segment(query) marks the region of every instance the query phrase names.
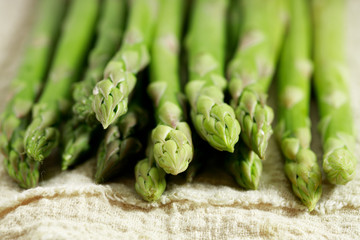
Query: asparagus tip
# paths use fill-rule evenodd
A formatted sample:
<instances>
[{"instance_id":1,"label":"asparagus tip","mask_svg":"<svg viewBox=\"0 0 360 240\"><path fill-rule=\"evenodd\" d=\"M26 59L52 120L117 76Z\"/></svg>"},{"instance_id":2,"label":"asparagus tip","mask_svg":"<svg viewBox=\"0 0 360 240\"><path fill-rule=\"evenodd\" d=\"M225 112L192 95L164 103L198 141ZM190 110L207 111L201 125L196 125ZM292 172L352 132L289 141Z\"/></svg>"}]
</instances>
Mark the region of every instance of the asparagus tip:
<instances>
[{"instance_id":1,"label":"asparagus tip","mask_svg":"<svg viewBox=\"0 0 360 240\"><path fill-rule=\"evenodd\" d=\"M37 161L42 162L46 157L50 155L51 151L58 145L59 137L59 133L57 129L53 128L49 127L51 128L46 128L43 130L37 130L33 132L25 138L25 144L27 155L31 158Z\"/></svg>"},{"instance_id":2,"label":"asparagus tip","mask_svg":"<svg viewBox=\"0 0 360 240\"><path fill-rule=\"evenodd\" d=\"M140 160L135 167L135 178L136 176L135 188L136 192L145 200L149 202L157 201L165 190L166 186L165 172L161 169L150 163L148 159Z\"/></svg>"},{"instance_id":3,"label":"asparagus tip","mask_svg":"<svg viewBox=\"0 0 360 240\"><path fill-rule=\"evenodd\" d=\"M324 171L330 183L344 185L353 179L355 175L355 168L357 161L356 157L345 147L336 149L329 154L324 157L323 166Z\"/></svg>"},{"instance_id":4,"label":"asparagus tip","mask_svg":"<svg viewBox=\"0 0 360 240\"><path fill-rule=\"evenodd\" d=\"M193 149L191 141L184 132L164 125L159 125L152 131L152 140L154 143L154 158L161 168L163 168L165 172L169 174L176 175L186 170L193 157Z\"/></svg>"}]
</instances>

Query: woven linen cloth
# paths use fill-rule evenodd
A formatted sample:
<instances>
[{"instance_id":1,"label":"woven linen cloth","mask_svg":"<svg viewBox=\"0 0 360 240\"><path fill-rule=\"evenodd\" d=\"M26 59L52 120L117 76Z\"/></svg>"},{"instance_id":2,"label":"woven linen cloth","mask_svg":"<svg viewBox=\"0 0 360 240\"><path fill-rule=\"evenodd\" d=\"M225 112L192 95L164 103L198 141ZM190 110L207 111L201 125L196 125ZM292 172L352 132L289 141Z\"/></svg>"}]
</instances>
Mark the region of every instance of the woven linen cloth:
<instances>
[{"instance_id":1,"label":"woven linen cloth","mask_svg":"<svg viewBox=\"0 0 360 240\"><path fill-rule=\"evenodd\" d=\"M323 186L323 194L314 211L310 213L294 195L283 171L283 160L274 138L272 138L267 154L258 191L245 191L238 187L232 177L219 167L209 166L197 175L193 183L186 183L182 177L170 177L166 191L158 203L145 203L134 191L134 179L132 171L106 184L96 185L93 180L95 160L91 159L70 171L61 172L59 163L49 161L41 174L41 181L39 187L23 191L7 175L0 163L0 239L360 239L360 163L357 168L357 174L354 180L345 186L332 186L324 177ZM20 62L26 38L32 23L36 0L0 0L0 112L4 109L10 86L11 80L15 75ZM360 125L360 42L360 1L350 0L347 9L347 51L351 76L350 81L351 98L353 101L354 115L357 130ZM321 160L321 148L319 135L315 127L318 119L313 103L311 114L313 125L313 149ZM356 153L360 157L360 146L357 138ZM270 103L274 106L274 94L270 94Z\"/></svg>"}]
</instances>

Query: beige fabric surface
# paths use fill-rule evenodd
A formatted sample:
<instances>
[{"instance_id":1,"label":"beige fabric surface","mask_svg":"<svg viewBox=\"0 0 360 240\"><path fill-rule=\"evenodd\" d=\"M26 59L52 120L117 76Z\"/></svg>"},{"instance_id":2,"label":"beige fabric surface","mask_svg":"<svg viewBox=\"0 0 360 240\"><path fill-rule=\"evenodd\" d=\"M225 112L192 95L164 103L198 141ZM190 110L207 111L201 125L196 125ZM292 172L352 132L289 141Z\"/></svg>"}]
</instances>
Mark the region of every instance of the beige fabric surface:
<instances>
[{"instance_id":1,"label":"beige fabric surface","mask_svg":"<svg viewBox=\"0 0 360 240\"><path fill-rule=\"evenodd\" d=\"M69 171L61 172L58 162L46 163L47 167L42 173L40 186L34 189L22 190L9 178L0 163L0 239L360 239L360 165L358 165L356 179L345 186L332 186L324 178L323 195L313 212L309 213L306 209L294 196L283 171L283 161L274 140L272 138L258 191L245 191L239 188L231 177L223 170L210 166L196 177L194 183L188 184L180 177L170 177L166 192L158 203L149 204L139 198L133 188L134 183L132 172L105 185L95 185L93 179L95 163L94 158ZM8 96L9 84L15 74L21 58L22 50L32 18L34 0L0 0L0 111L4 108L5 100ZM347 26L347 45L351 79L351 92L357 129L360 125L360 30L360 0L351 0L348 5ZM320 158L321 149L314 122L313 133L313 147ZM312 119L317 120L316 109L312 108ZM358 139L356 156L360 156ZM270 102L274 102L274 96L270 96Z\"/></svg>"}]
</instances>

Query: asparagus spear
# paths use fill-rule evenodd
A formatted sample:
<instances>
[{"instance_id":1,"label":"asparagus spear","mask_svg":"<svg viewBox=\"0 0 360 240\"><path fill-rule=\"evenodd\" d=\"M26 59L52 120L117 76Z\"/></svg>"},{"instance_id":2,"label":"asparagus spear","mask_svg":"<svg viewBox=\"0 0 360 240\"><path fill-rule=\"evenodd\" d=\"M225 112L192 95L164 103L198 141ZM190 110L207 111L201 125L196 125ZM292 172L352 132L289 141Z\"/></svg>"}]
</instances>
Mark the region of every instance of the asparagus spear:
<instances>
[{"instance_id":1,"label":"asparagus spear","mask_svg":"<svg viewBox=\"0 0 360 240\"><path fill-rule=\"evenodd\" d=\"M97 126L92 125L82 122L75 118L71 118L65 123L64 128L62 134L62 139L64 147L62 154L62 160L61 164L62 166L62 170L65 170L74 165L82 154L86 152L90 149L90 143L93 133Z\"/></svg>"},{"instance_id":2,"label":"asparagus spear","mask_svg":"<svg viewBox=\"0 0 360 240\"><path fill-rule=\"evenodd\" d=\"M345 184L354 178L357 161L353 153L355 141L352 111L349 98L350 96L347 84L348 79L345 55L344 33L345 27L344 21L345 5L345 1L341 0L313 0L314 44L314 83L316 96L320 114L320 120L319 127L322 138L324 152L323 159L323 168L329 182L336 184Z\"/></svg>"},{"instance_id":3,"label":"asparagus spear","mask_svg":"<svg viewBox=\"0 0 360 240\"><path fill-rule=\"evenodd\" d=\"M37 15L24 56L16 77L12 83L13 91L13 95L6 108L0 118L0 130L1 134L0 139L0 148L2 153L6 156L8 155L8 145L15 130L17 128L25 121L28 116L37 96L48 69L53 48L59 31L61 20L65 10L65 5L64 1L43 0L39 2Z\"/></svg>"},{"instance_id":4,"label":"asparagus spear","mask_svg":"<svg viewBox=\"0 0 360 240\"><path fill-rule=\"evenodd\" d=\"M115 53L117 48L120 44L125 16L125 1L115 0L106 0L101 10L99 22L97 26L97 37L95 45L90 54L88 62L89 66L82 81L74 84L73 98L75 102L73 109L74 116L70 118L66 124L64 134L64 150L62 156L62 167L64 170L71 166L76 162L80 155L88 150L92 134L97 126L98 122L92 109L92 102L94 97L92 91L98 81L102 79L103 72L107 63Z\"/></svg>"},{"instance_id":5,"label":"asparagus spear","mask_svg":"<svg viewBox=\"0 0 360 240\"><path fill-rule=\"evenodd\" d=\"M239 37L242 20L242 11L241 0L229 0L230 2L227 12L227 44L226 51L227 49L226 60L227 61L229 61L232 57L234 53L234 49L236 49Z\"/></svg>"},{"instance_id":6,"label":"asparagus spear","mask_svg":"<svg viewBox=\"0 0 360 240\"><path fill-rule=\"evenodd\" d=\"M74 0L71 5L68 13L59 44L57 48L49 76L44 90L39 100L33 108L33 112L32 121L25 132L24 141L26 152L29 156L37 161L41 161L51 153L52 149L57 146L59 138L59 132L55 127L60 118L61 112L64 112L69 107L70 89L71 85L78 77L80 68L90 45L99 7L99 1L95 0Z\"/></svg>"},{"instance_id":7,"label":"asparagus spear","mask_svg":"<svg viewBox=\"0 0 360 240\"><path fill-rule=\"evenodd\" d=\"M161 196L165 190L166 186L166 181L165 177L166 175L163 169L157 166L154 161L147 158L138 162L135 168L135 176L136 180L135 187L136 192L145 200L150 202L157 201Z\"/></svg>"},{"instance_id":8,"label":"asparagus spear","mask_svg":"<svg viewBox=\"0 0 360 240\"><path fill-rule=\"evenodd\" d=\"M262 170L262 162L256 153L251 150L245 145L243 141L239 141L235 147L234 153L227 153L226 158L225 164L230 173L233 175L237 183L243 188L248 189L257 190Z\"/></svg>"},{"instance_id":9,"label":"asparagus spear","mask_svg":"<svg viewBox=\"0 0 360 240\"><path fill-rule=\"evenodd\" d=\"M25 129L24 123L18 127L14 130L7 150L8 152L7 156L4 158L4 162L5 168L10 177L14 179L18 184L22 188L26 189L35 187L38 185L39 177L39 173L40 163L28 157L24 152L23 137L24 137Z\"/></svg>"},{"instance_id":10,"label":"asparagus spear","mask_svg":"<svg viewBox=\"0 0 360 240\"><path fill-rule=\"evenodd\" d=\"M307 2L292 0L290 6L290 27L284 43L283 51L281 55L278 83L279 103L279 120L277 128L277 133L282 152L285 157L285 172L292 185L293 192L303 203L311 212L320 198L322 192L321 179L321 171L317 161L316 155L310 150L311 134L309 112L310 88L310 80L312 69L312 63L310 57L310 23L309 6Z\"/></svg>"},{"instance_id":11,"label":"asparagus spear","mask_svg":"<svg viewBox=\"0 0 360 240\"><path fill-rule=\"evenodd\" d=\"M39 179L39 170L40 164L27 157L24 150L23 140L25 131L32 106L38 93L43 80L47 72L55 43L61 24L61 20L65 11L65 1L43 0L39 2L37 15L24 56L17 75L13 82L14 91L13 96L0 118L0 150L4 157L4 165L7 172L22 188L31 188L37 186Z\"/></svg>"},{"instance_id":12,"label":"asparagus spear","mask_svg":"<svg viewBox=\"0 0 360 240\"><path fill-rule=\"evenodd\" d=\"M158 166L157 166L156 162L154 158L152 146L151 141L149 141L147 149L147 158L141 160L136 164L135 169L135 189L138 194L145 200L150 202L157 201L161 196L165 190L166 186L166 174L164 170Z\"/></svg>"},{"instance_id":13,"label":"asparagus spear","mask_svg":"<svg viewBox=\"0 0 360 240\"><path fill-rule=\"evenodd\" d=\"M193 149L190 126L184 120L184 113L179 101L178 96L180 93L179 64L179 45L184 6L183 0L169 0L164 2L160 9L159 22L155 31L154 41L152 47L152 60L150 68L151 72L151 83L148 88L149 94L153 101L155 109L155 116L158 124L152 132L152 141L155 161L167 173L176 175L186 170L193 157ZM163 66L166 62L166 67Z\"/></svg>"},{"instance_id":14,"label":"asparagus spear","mask_svg":"<svg viewBox=\"0 0 360 240\"><path fill-rule=\"evenodd\" d=\"M202 138L206 140L210 145L219 150L233 152L234 146L239 139L240 129L238 121L236 120L234 111L228 104L224 103L224 94L223 92L227 85L227 83L223 75L225 48L225 19L226 9L228 4L228 0L197 0L194 4L186 45L189 57L189 62L190 82L185 86L185 91L191 107L191 117L196 130Z\"/></svg>"},{"instance_id":15,"label":"asparagus spear","mask_svg":"<svg viewBox=\"0 0 360 240\"><path fill-rule=\"evenodd\" d=\"M92 106L98 120L102 124L105 129L119 117L126 113L128 105L128 96L133 90L136 83L136 74L148 65L150 59L149 52L149 47L151 43L152 36L157 16L157 11L160 0L133 0L130 15L126 29L124 39L121 48L107 65L104 72L104 79L97 83L93 91L94 95Z\"/></svg>"},{"instance_id":16,"label":"asparagus spear","mask_svg":"<svg viewBox=\"0 0 360 240\"><path fill-rule=\"evenodd\" d=\"M232 104L235 110L236 116L240 123L242 131L241 136L243 140L260 158L264 158L269 139L273 132L271 126L273 119L273 111L270 107L266 105L266 93L269 87L274 71L285 27L284 15L285 11L285 5L283 0L270 0L266 1L258 0L243 0L244 15L239 44L235 54L228 67L229 87L230 93L232 97Z\"/></svg>"},{"instance_id":17,"label":"asparagus spear","mask_svg":"<svg viewBox=\"0 0 360 240\"><path fill-rule=\"evenodd\" d=\"M98 184L104 182L113 176L122 169L127 164L130 159L135 157L142 149L142 142L135 136L146 128L148 121L148 116L146 111L138 105L140 104L133 100L129 107L129 111L119 119L117 123L110 126L106 132L105 138L100 145L97 156L97 163L95 176L95 180Z\"/></svg>"},{"instance_id":18,"label":"asparagus spear","mask_svg":"<svg viewBox=\"0 0 360 240\"><path fill-rule=\"evenodd\" d=\"M92 101L94 97L92 93L93 89L98 81L102 80L103 73L106 65L115 53L121 41L123 27L125 20L125 1L119 0L108 0L104 1L97 27L97 37L95 45L90 54L88 62L89 62L89 66L86 72L84 79L74 85L73 97L75 102L73 108L73 112L76 118L83 122L84 121L90 124L94 124L95 117L92 108Z\"/></svg>"}]
</instances>

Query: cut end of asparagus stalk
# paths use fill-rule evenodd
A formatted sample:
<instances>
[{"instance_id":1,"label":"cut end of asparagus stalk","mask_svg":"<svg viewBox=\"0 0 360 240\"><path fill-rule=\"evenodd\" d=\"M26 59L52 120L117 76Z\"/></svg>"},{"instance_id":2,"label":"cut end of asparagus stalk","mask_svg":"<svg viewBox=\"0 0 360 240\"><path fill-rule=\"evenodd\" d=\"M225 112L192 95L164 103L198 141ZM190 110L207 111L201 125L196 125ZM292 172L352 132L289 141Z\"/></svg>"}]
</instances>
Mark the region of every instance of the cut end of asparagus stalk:
<instances>
[{"instance_id":1,"label":"cut end of asparagus stalk","mask_svg":"<svg viewBox=\"0 0 360 240\"><path fill-rule=\"evenodd\" d=\"M330 183L343 185L347 183L353 179L355 175L355 172L357 161L356 157L345 147L341 147L343 148L338 148L332 151L324 156L323 167L325 173Z\"/></svg>"},{"instance_id":2,"label":"cut end of asparagus stalk","mask_svg":"<svg viewBox=\"0 0 360 240\"><path fill-rule=\"evenodd\" d=\"M184 121L178 124L179 128L175 129L168 126L163 125L159 125L153 130L152 135L152 140L154 144L154 157L159 166L168 174L176 175L186 170L193 157L193 148L191 139L187 136L191 136L190 128Z\"/></svg>"},{"instance_id":3,"label":"cut end of asparagus stalk","mask_svg":"<svg viewBox=\"0 0 360 240\"><path fill-rule=\"evenodd\" d=\"M211 146L220 151L234 152L234 145L239 141L240 127L239 122L236 120L234 111L228 104L224 103L215 103L213 99L205 95L201 95L197 102L197 112L191 110L191 115L195 128L201 137L207 141Z\"/></svg>"},{"instance_id":4,"label":"cut end of asparagus stalk","mask_svg":"<svg viewBox=\"0 0 360 240\"><path fill-rule=\"evenodd\" d=\"M244 90L240 98L238 107L236 109L236 116L240 123L242 131L241 136L243 140L248 146L251 149L262 159L264 159L269 139L273 132L271 125L273 120L274 116L273 110L264 103L256 93L250 90Z\"/></svg>"},{"instance_id":5,"label":"cut end of asparagus stalk","mask_svg":"<svg viewBox=\"0 0 360 240\"><path fill-rule=\"evenodd\" d=\"M38 129L34 131L30 131L32 130L31 124L26 133L25 142L26 152L29 157L35 160L40 162L42 161L51 154L52 150L58 145L60 135L58 130L54 128L50 127L42 129Z\"/></svg>"},{"instance_id":6,"label":"cut end of asparagus stalk","mask_svg":"<svg viewBox=\"0 0 360 240\"><path fill-rule=\"evenodd\" d=\"M312 151L308 149L300 149L296 155L294 161L287 158L285 164L285 172L287 176L292 184L292 189L295 194L301 201L304 205L308 207L309 211L312 211L320 198L322 193L321 176L321 171L319 166L317 163L316 155ZM281 147L284 148L285 144Z\"/></svg>"},{"instance_id":7,"label":"cut end of asparagus stalk","mask_svg":"<svg viewBox=\"0 0 360 240\"><path fill-rule=\"evenodd\" d=\"M136 180L135 187L136 192L145 200L149 202L157 201L161 196L165 190L166 186L165 172L160 168L150 163L148 159L140 160L135 167L135 176Z\"/></svg>"}]
</instances>

